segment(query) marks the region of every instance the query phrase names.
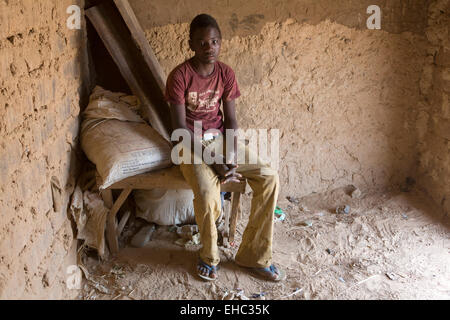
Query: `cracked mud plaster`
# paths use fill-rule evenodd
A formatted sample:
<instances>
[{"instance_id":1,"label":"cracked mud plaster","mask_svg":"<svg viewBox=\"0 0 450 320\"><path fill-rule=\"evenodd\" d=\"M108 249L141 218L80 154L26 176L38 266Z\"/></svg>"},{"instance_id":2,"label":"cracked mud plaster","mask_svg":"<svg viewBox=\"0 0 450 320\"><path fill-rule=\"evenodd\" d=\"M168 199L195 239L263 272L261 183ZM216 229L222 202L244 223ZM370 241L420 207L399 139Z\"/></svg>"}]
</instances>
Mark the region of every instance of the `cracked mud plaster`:
<instances>
[{"instance_id":1,"label":"cracked mud plaster","mask_svg":"<svg viewBox=\"0 0 450 320\"><path fill-rule=\"evenodd\" d=\"M66 140L67 136L78 137L80 99L84 89L85 79L81 80L82 56L86 47L83 38L83 30L72 31L67 29L65 22L67 15L66 10L69 5L75 4L83 7L83 0L12 1L0 0L0 72L2 76L0 82L0 208L2 215L0 223L0 299L55 298L70 298L75 292L68 292L64 282L66 262L73 265L76 255L71 225L66 213L67 205L71 192L69 185L74 178L77 166L72 158L74 152Z\"/></svg>"}]
</instances>

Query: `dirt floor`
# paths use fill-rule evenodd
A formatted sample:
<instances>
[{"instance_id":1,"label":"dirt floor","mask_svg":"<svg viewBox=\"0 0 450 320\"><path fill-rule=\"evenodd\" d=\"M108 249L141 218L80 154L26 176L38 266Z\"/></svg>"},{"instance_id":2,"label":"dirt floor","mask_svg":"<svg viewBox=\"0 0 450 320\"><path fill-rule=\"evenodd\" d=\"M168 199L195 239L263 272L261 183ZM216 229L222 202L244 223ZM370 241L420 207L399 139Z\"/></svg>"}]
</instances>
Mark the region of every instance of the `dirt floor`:
<instances>
[{"instance_id":1,"label":"dirt floor","mask_svg":"<svg viewBox=\"0 0 450 320\"><path fill-rule=\"evenodd\" d=\"M215 299L230 298L243 299L242 295L251 298L253 294L265 293L264 299L317 299L321 300L374 299L450 299L450 221L418 191L362 194L359 198L351 198L349 189L341 188L324 194L315 194L299 199L280 199L278 204L286 214L285 221L275 221L274 242L274 262L287 271L288 279L281 283L271 283L255 278L234 264L233 258L238 248L220 247L222 260L218 280L212 283L201 280L195 273L198 246L192 244L185 247L174 244L179 237L167 227L158 227L149 243L143 248L134 248L126 244L139 224L137 219L126 227L122 241L123 248L116 259L100 263L92 253L86 253L83 260L90 275L79 295L79 299L95 300L114 299L151 299L155 300L178 299ZM243 217L238 227L237 244L240 240L247 217L250 194L243 197ZM337 214L334 209L344 203L352 208L349 214Z\"/></svg>"}]
</instances>

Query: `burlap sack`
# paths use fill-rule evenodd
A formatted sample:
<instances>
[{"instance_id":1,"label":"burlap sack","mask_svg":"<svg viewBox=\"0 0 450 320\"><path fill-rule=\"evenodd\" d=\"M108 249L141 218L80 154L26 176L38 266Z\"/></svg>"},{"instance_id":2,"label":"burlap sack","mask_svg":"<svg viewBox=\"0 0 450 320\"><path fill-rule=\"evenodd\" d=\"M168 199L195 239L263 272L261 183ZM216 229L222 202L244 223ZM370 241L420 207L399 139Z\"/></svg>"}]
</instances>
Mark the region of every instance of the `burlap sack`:
<instances>
[{"instance_id":1,"label":"burlap sack","mask_svg":"<svg viewBox=\"0 0 450 320\"><path fill-rule=\"evenodd\" d=\"M91 97L89 105L83 114L83 119L81 134L81 146L89 160L95 164L98 172L104 182L99 189L103 189L125 178L150 171L168 167L172 165L170 158L171 144L163 138L137 115L138 101L134 97L108 91L96 86Z\"/></svg>"}]
</instances>

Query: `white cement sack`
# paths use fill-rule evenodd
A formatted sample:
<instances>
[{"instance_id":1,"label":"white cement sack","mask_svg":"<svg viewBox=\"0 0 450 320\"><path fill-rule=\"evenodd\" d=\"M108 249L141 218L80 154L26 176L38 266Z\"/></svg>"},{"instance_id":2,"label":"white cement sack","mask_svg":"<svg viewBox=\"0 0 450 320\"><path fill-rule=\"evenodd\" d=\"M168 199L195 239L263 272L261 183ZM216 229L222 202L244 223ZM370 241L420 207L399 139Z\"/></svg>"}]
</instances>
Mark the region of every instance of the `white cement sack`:
<instances>
[{"instance_id":1,"label":"white cement sack","mask_svg":"<svg viewBox=\"0 0 450 320\"><path fill-rule=\"evenodd\" d=\"M169 190L157 188L150 190L137 190L133 192L137 209L135 215L149 222L164 226L190 224L195 224L195 218L193 204L194 195L192 191L187 189Z\"/></svg>"},{"instance_id":2,"label":"white cement sack","mask_svg":"<svg viewBox=\"0 0 450 320\"><path fill-rule=\"evenodd\" d=\"M170 158L171 144L163 138L152 128L147 124L135 113L137 100L123 94L109 92L97 86L91 96L89 105L83 114L84 119L82 124L81 137L81 146L89 160L94 163L103 181L99 189L103 189L125 178L146 172L168 167L172 165Z\"/></svg>"}]
</instances>

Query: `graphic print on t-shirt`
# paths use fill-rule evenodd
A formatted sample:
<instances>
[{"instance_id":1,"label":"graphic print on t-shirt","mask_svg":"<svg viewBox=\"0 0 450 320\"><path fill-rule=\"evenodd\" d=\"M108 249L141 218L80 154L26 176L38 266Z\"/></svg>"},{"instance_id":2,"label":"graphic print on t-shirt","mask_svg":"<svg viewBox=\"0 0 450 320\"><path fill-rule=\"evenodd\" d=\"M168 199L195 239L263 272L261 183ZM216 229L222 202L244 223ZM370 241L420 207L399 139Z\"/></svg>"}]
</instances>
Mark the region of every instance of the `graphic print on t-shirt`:
<instances>
[{"instance_id":1,"label":"graphic print on t-shirt","mask_svg":"<svg viewBox=\"0 0 450 320\"><path fill-rule=\"evenodd\" d=\"M220 98L220 91L218 90L215 91L210 89L205 92L199 94L198 92L189 92L187 101L188 103L188 109L194 112L211 112L215 111L215 107L218 102Z\"/></svg>"}]
</instances>

